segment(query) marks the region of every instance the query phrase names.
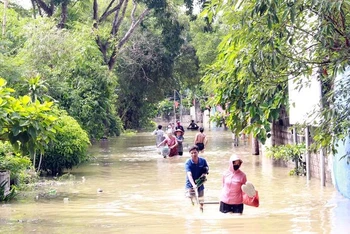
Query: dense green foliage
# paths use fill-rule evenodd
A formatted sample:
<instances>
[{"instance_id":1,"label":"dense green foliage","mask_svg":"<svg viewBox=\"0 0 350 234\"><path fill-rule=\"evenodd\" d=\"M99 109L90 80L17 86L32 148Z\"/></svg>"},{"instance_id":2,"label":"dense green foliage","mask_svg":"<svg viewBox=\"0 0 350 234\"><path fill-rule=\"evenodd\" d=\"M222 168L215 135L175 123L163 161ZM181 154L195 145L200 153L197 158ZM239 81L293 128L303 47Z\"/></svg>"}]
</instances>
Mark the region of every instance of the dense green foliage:
<instances>
[{"instance_id":1,"label":"dense green foliage","mask_svg":"<svg viewBox=\"0 0 350 234\"><path fill-rule=\"evenodd\" d=\"M73 117L78 120L84 129L87 130L91 138L101 138L102 136L119 135L122 131L122 127L114 109L112 104L116 102L114 93L116 82L116 78L108 71L108 67L102 65L102 59L90 34L84 26L77 25L78 35L72 31L59 30L55 27L52 21L42 19L27 27L32 27L27 36L28 38L19 56L25 59L30 67L28 74L38 73L43 77L47 85L48 89L44 94L57 101L59 106L64 109Z\"/></svg>"},{"instance_id":2,"label":"dense green foliage","mask_svg":"<svg viewBox=\"0 0 350 234\"><path fill-rule=\"evenodd\" d=\"M15 90L6 87L6 81L0 78L0 110L1 114L0 127L0 169L11 171L11 179L19 184L30 180L30 173L25 173L31 169L31 164L33 164L36 170L40 172L40 166L43 161L44 169L49 169L55 173L59 173L66 168L71 168L86 160L88 156L86 152L90 142L87 134L74 119L59 111L54 107L52 102L41 102L36 98L38 93L35 84L39 84L40 78L34 78L30 80L30 91L31 97L25 96L14 97ZM15 193L11 192L11 196Z\"/></svg>"},{"instance_id":3,"label":"dense green foliage","mask_svg":"<svg viewBox=\"0 0 350 234\"><path fill-rule=\"evenodd\" d=\"M117 2L110 0L64 1L51 1L32 0L36 7L33 11L25 11L17 7L11 7L7 10L8 22L2 42L0 58L3 63L0 72L17 91L19 95L29 94L32 100L46 101L50 98L77 120L88 133L90 138L118 135L126 128L138 129L149 124L151 118L156 115L159 101L171 98L174 90L183 94L188 104L193 102L202 109L220 104L225 110L222 116L216 116L218 121L224 120L234 133L251 133L264 143L270 131L271 122L279 120L281 110L288 109L288 80L293 80L300 87L307 85L299 78L318 73L323 87L322 114L322 121L314 136L317 144L327 146L344 137L349 126L347 105L349 96L347 92L348 81L338 85L341 96L333 89L335 76L343 71L349 60L349 3L345 1L298 1L266 0L224 2L215 0L210 2L200 1L199 9L203 18L196 18L193 1L123 1ZM30 82L33 77L41 77L39 92ZM187 8L185 12L180 8L184 3ZM32 12L34 19L27 17Z\"/></svg>"},{"instance_id":4,"label":"dense green foliage","mask_svg":"<svg viewBox=\"0 0 350 234\"><path fill-rule=\"evenodd\" d=\"M290 161L294 161L298 159L301 155L305 153L306 147L305 149L305 144L296 144L290 145L292 144L286 144L288 145L283 145L267 147L266 150L266 156L277 160L282 160L287 162Z\"/></svg>"},{"instance_id":5,"label":"dense green foliage","mask_svg":"<svg viewBox=\"0 0 350 234\"><path fill-rule=\"evenodd\" d=\"M290 171L290 175L305 175L306 172L304 166L305 163L303 157L303 155L305 159L304 153L306 152L306 148L305 144L288 144L284 145L275 146L267 147L266 150L266 156L275 160L281 160L288 163L290 161L296 162L295 163L295 167L294 169Z\"/></svg>"},{"instance_id":6,"label":"dense green foliage","mask_svg":"<svg viewBox=\"0 0 350 234\"><path fill-rule=\"evenodd\" d=\"M6 87L6 81L0 78L0 140L5 141L9 141L16 150L20 150L24 156L29 154L32 158L35 158L36 151L44 151L48 142L53 139L55 134L58 129L56 123L57 116L53 113L52 108L53 102L46 102L40 103L37 99L34 103L29 96L20 96L17 98L13 97L14 90Z\"/></svg>"},{"instance_id":7,"label":"dense green foliage","mask_svg":"<svg viewBox=\"0 0 350 234\"><path fill-rule=\"evenodd\" d=\"M160 21L160 18L151 18L143 23L143 27L139 30L137 30L129 42L132 46L125 48L118 60L116 72L119 79L119 90L118 95L119 99L118 108L119 115L127 129L139 129L148 124L151 119L155 116L156 105L169 93L177 86L177 82L172 75L174 60L179 51L182 41L181 36L181 27L177 21L171 18L174 17L169 13L162 20L164 29L160 32L156 33L151 32L156 31L153 21Z\"/></svg>"},{"instance_id":8,"label":"dense green foliage","mask_svg":"<svg viewBox=\"0 0 350 234\"><path fill-rule=\"evenodd\" d=\"M186 79L178 68L177 76L173 75L173 69L176 58L180 56L180 51L184 42L182 34L183 27L178 18L176 6L169 4L165 1L135 1L131 2L121 1L119 7L115 7L114 1L89 1L74 3L70 1L65 1L52 3L34 0L35 7L34 15L46 13L47 18L39 18L26 22L26 31L21 31L20 36L23 40L16 45L21 48L12 55L19 63L21 72L11 80L11 85L21 92L21 85L27 77L40 76L47 86L47 90L41 94L53 99L72 116L88 131L90 138L97 138L118 135L126 128L141 128L149 123L154 116L157 103L172 93L174 87L180 90L180 79ZM196 73L196 68L190 72ZM26 93L25 89L20 93ZM91 16L88 11L93 12Z\"/></svg>"},{"instance_id":9,"label":"dense green foliage","mask_svg":"<svg viewBox=\"0 0 350 234\"><path fill-rule=\"evenodd\" d=\"M77 121L63 113L59 119L58 124L61 128L60 132L56 134L55 139L48 144L48 148L45 152L43 156L43 160L41 166L42 170L46 171L53 175L61 174L64 169L72 169L72 167L76 166L88 159L87 149L90 144L89 139L87 134L80 126Z\"/></svg>"},{"instance_id":10,"label":"dense green foliage","mask_svg":"<svg viewBox=\"0 0 350 234\"><path fill-rule=\"evenodd\" d=\"M10 176L11 180L16 181L19 183L26 180L27 175L23 173L32 167L30 158L25 156L23 156L19 153L16 153L11 145L7 142L0 142L0 170L9 171L11 172Z\"/></svg>"},{"instance_id":11,"label":"dense green foliage","mask_svg":"<svg viewBox=\"0 0 350 234\"><path fill-rule=\"evenodd\" d=\"M6 81L0 77L0 165L0 170L11 170L11 179L17 183L21 183L30 180L31 175L27 172L31 169L30 164L35 165L36 152L43 153L49 142L54 139L55 135L59 129L56 123L57 117L53 110L53 103L44 101L42 103L38 100L31 100L31 97L26 95L15 97L15 90L6 87ZM10 194L0 199L6 200L11 199L15 194L13 187ZM32 163L30 159L34 159Z\"/></svg>"},{"instance_id":12,"label":"dense green foliage","mask_svg":"<svg viewBox=\"0 0 350 234\"><path fill-rule=\"evenodd\" d=\"M348 25L350 4L346 1L331 1L327 0L317 1L284 1L280 0L270 1L261 0L251 1L232 1L228 3L214 0L210 2L202 15L214 21L220 21L227 30L227 34L223 39L219 48L219 54L216 61L208 70L205 80L215 95L211 103L226 106L228 123L235 133L242 131L255 134L263 143L270 129L270 123L279 118L279 109L287 107L288 94L287 83L289 78L298 84L298 88L309 85L299 79L303 77L310 77L313 73L318 73L323 87L323 112L318 114L322 115L322 123L315 136L315 143L321 146L334 146L334 142L346 136L349 127L348 112L342 108L335 111L333 103L336 97L332 88L335 76L342 72L349 64L349 29ZM342 94L347 94L348 81L341 90Z\"/></svg>"}]
</instances>

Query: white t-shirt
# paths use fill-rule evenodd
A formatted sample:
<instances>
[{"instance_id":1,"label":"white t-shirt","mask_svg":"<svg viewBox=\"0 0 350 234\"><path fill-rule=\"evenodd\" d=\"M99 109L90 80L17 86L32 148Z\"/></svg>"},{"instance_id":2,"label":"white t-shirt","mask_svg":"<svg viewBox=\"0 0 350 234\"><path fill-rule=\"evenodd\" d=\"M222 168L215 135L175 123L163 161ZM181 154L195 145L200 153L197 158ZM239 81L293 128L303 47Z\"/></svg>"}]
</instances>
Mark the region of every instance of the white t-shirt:
<instances>
[{"instance_id":1,"label":"white t-shirt","mask_svg":"<svg viewBox=\"0 0 350 234\"><path fill-rule=\"evenodd\" d=\"M164 131L160 129L157 129L153 131L153 135L156 135L156 143L157 145L161 143L165 138L164 135Z\"/></svg>"}]
</instances>

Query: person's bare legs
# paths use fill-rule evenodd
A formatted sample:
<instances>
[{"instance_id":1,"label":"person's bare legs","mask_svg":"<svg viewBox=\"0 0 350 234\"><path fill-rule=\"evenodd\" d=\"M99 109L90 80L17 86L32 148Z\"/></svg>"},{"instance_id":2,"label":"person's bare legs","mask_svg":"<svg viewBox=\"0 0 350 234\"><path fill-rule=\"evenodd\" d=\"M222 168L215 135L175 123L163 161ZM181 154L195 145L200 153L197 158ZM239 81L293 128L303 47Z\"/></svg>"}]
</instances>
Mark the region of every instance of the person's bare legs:
<instances>
[{"instance_id":1,"label":"person's bare legs","mask_svg":"<svg viewBox=\"0 0 350 234\"><path fill-rule=\"evenodd\" d=\"M199 197L200 209L201 212L203 212L203 207L204 209L203 205L204 207L204 197Z\"/></svg>"},{"instance_id":2,"label":"person's bare legs","mask_svg":"<svg viewBox=\"0 0 350 234\"><path fill-rule=\"evenodd\" d=\"M190 200L192 205L196 204L195 203L194 198L195 200L195 194L193 189L190 189L186 191L186 198L187 196Z\"/></svg>"},{"instance_id":3,"label":"person's bare legs","mask_svg":"<svg viewBox=\"0 0 350 234\"><path fill-rule=\"evenodd\" d=\"M189 197L192 204L193 206L195 204L193 200L193 199L192 195L191 197Z\"/></svg>"}]
</instances>

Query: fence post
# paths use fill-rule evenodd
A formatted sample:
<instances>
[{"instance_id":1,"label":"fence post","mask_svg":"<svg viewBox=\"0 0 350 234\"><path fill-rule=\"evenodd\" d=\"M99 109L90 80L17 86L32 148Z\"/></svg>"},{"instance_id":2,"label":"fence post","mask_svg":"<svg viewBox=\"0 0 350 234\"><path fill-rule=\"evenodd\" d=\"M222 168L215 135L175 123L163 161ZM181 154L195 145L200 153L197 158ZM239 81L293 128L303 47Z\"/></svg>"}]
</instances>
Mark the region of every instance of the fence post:
<instances>
[{"instance_id":1,"label":"fence post","mask_svg":"<svg viewBox=\"0 0 350 234\"><path fill-rule=\"evenodd\" d=\"M306 160L306 174L307 180L310 180L311 177L310 172L310 153L309 149L310 145L309 134L309 129L308 125L305 129L305 143L306 149L305 153L306 157L305 162Z\"/></svg>"},{"instance_id":2,"label":"fence post","mask_svg":"<svg viewBox=\"0 0 350 234\"><path fill-rule=\"evenodd\" d=\"M325 155L324 150L322 147L320 150L320 175L321 185L324 186L325 186L325 180L326 182L325 173Z\"/></svg>"},{"instance_id":3,"label":"fence post","mask_svg":"<svg viewBox=\"0 0 350 234\"><path fill-rule=\"evenodd\" d=\"M0 171L0 183L1 185L4 181L8 181L7 182L4 188L4 196L7 196L10 192L10 171Z\"/></svg>"}]
</instances>

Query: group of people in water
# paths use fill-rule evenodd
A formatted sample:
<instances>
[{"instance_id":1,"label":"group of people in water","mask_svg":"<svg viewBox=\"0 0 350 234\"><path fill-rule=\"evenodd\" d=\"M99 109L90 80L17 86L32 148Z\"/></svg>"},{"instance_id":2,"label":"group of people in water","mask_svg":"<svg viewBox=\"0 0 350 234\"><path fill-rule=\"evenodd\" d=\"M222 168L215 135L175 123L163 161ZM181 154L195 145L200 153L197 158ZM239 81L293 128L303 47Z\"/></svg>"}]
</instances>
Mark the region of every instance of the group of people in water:
<instances>
[{"instance_id":1,"label":"group of people in water","mask_svg":"<svg viewBox=\"0 0 350 234\"><path fill-rule=\"evenodd\" d=\"M244 198L248 195L252 199L256 199L256 192L253 185L247 181L246 174L240 170L243 161L239 156L234 154L230 157L228 169L224 173L222 179L222 190L219 205L219 211L223 213L227 213L242 214L243 212L245 202ZM206 180L206 175L209 174L209 166L206 159L198 155L201 151L202 154L207 143L207 138L204 133L204 128L196 126L199 131L195 136L194 145L189 148L190 158L186 160L185 164L186 180L185 185L186 193L186 197L190 198L194 205L193 199L196 199L200 206L200 210L203 211L204 199L204 183ZM171 157L177 155L183 156L183 143L185 131L179 120L174 128L170 124L165 134L160 124L158 127L153 133L156 137L157 148L165 144L169 149L168 155ZM195 126L191 125L194 121L189 126Z\"/></svg>"},{"instance_id":2,"label":"group of people in water","mask_svg":"<svg viewBox=\"0 0 350 234\"><path fill-rule=\"evenodd\" d=\"M177 155L182 156L183 154L183 146L185 130L180 121L177 121L175 127L171 122L167 127L166 131L164 133L162 125L158 125L157 129L153 131L153 135L156 135L156 144L158 148L163 146L162 153L163 157L168 157L166 156L172 157ZM194 141L194 145L198 146L200 152L204 152L205 145L207 144L208 140L204 132L204 128L199 126L192 120L190 124L187 128L189 130L198 130L199 127L199 132L195 136Z\"/></svg>"},{"instance_id":3,"label":"group of people in water","mask_svg":"<svg viewBox=\"0 0 350 234\"><path fill-rule=\"evenodd\" d=\"M246 174L240 170L243 160L237 155L235 154L230 157L228 169L223 173L222 180L222 188L219 205L219 211L223 213L232 213L241 215L243 212L244 204L252 205L253 201L256 204L254 200L258 199L254 186L249 182L247 182ZM200 205L201 212L203 211L204 199L204 183L206 180L206 175L209 174L209 166L205 158L199 156L199 148L195 145L189 148L189 152L191 156L185 163L186 179L185 188L186 186L186 196L192 200L195 197ZM248 196L251 198L244 199Z\"/></svg>"}]
</instances>

